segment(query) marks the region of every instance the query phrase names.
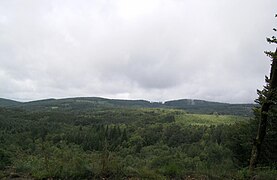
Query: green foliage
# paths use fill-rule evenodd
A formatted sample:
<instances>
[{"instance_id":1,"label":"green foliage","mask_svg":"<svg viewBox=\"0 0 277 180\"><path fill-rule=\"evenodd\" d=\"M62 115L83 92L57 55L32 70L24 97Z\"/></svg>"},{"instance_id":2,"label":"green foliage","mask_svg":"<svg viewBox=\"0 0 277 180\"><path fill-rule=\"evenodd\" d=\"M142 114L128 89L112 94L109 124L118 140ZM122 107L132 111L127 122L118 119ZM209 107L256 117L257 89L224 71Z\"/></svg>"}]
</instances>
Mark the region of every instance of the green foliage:
<instances>
[{"instance_id":1,"label":"green foliage","mask_svg":"<svg viewBox=\"0 0 277 180\"><path fill-rule=\"evenodd\" d=\"M255 109L255 117L259 122L259 124L255 123L257 130L257 134L253 142L253 147L251 155L250 166L250 170L253 171L256 167L258 163L263 166L271 166L276 164L277 156L277 152L276 148L277 144L276 142L277 126L276 116L277 90L277 48L274 52L270 51L266 51L265 54L270 57L272 62L271 66L270 75L268 78L266 75L265 80L266 84L262 90L257 90L258 97L256 101L260 106ZM277 44L276 36L272 36L271 38L267 38L268 43ZM272 29L276 32L276 28Z\"/></svg>"},{"instance_id":2,"label":"green foliage","mask_svg":"<svg viewBox=\"0 0 277 180\"><path fill-rule=\"evenodd\" d=\"M45 178L61 178L63 179L77 177L85 177L89 174L90 170L89 165L86 154L78 146L74 145L70 145L60 144L59 147L54 146L48 142L46 143L41 142L40 146L36 150L37 153L30 155L25 154L22 159L15 160L15 166L19 172L31 173L33 177L40 179Z\"/></svg>"},{"instance_id":3,"label":"green foliage","mask_svg":"<svg viewBox=\"0 0 277 180\"><path fill-rule=\"evenodd\" d=\"M181 114L176 117L176 122L181 123L185 125L202 125L206 126L215 125L219 125L223 124L230 125L236 123L240 123L247 122L249 119L249 117L243 117L227 115L211 115L193 114Z\"/></svg>"},{"instance_id":4,"label":"green foliage","mask_svg":"<svg viewBox=\"0 0 277 180\"><path fill-rule=\"evenodd\" d=\"M183 179L189 176L197 178L228 179L242 177L241 168L248 166L250 145L253 134L248 118L236 116L188 114L181 110L168 109L138 108L134 109L118 108L96 109L89 111L78 110L32 111L28 110L0 108L0 168L0 176L8 176L12 173L18 173L19 176L38 179L121 179L127 178L140 179ZM274 176L276 169L272 168L270 176ZM276 167L272 163L270 167Z\"/></svg>"},{"instance_id":5,"label":"green foliage","mask_svg":"<svg viewBox=\"0 0 277 180\"><path fill-rule=\"evenodd\" d=\"M96 97L80 97L78 98L54 99L47 99L23 103L6 99L0 99L0 107L14 107L21 108L33 111L48 111L52 112L67 111L69 112L74 111L80 111L84 112L94 110L98 110L110 108L134 108L132 109L141 108L155 108L184 109L190 113L205 114L212 114L216 113L224 115L229 114L229 115L252 116L252 109L254 106L254 104L233 104L213 102L205 101L201 100L183 99L179 100L167 101L165 103L155 102L151 102L143 100L124 100L108 99ZM81 121L79 122L86 123Z\"/></svg>"},{"instance_id":6,"label":"green foliage","mask_svg":"<svg viewBox=\"0 0 277 180\"><path fill-rule=\"evenodd\" d=\"M0 149L0 170L2 170L7 166L11 164L11 160L10 153L4 150L5 149Z\"/></svg>"},{"instance_id":7,"label":"green foliage","mask_svg":"<svg viewBox=\"0 0 277 180\"><path fill-rule=\"evenodd\" d=\"M277 173L276 169L273 169L268 167L264 167L262 168L258 168L254 173L249 171L249 169L248 168L244 168L240 170L236 173L236 179L242 180L247 179L254 179L276 180L277 174Z\"/></svg>"}]
</instances>

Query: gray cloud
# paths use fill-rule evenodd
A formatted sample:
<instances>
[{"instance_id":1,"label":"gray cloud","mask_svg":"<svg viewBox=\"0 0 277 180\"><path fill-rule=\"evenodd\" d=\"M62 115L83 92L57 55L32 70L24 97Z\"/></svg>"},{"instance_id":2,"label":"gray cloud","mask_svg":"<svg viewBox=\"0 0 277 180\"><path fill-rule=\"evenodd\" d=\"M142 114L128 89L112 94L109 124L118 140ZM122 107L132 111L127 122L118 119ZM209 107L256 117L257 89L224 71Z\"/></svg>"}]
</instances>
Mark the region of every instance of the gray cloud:
<instances>
[{"instance_id":1,"label":"gray cloud","mask_svg":"<svg viewBox=\"0 0 277 180\"><path fill-rule=\"evenodd\" d=\"M197 0L151 0L111 0L51 1L32 0L28 1L11 0L0 2L0 96L20 100L28 100L55 97L82 96L100 96L114 98L139 99L146 99L154 101L183 98L192 98L230 102L252 102L256 97L256 89L261 88L264 83L264 75L268 74L270 62L264 55L263 50L273 49L265 43L265 37L273 35L271 30L276 23L274 8L277 4L275 0L218 1L214 0L203 1Z\"/></svg>"}]
</instances>

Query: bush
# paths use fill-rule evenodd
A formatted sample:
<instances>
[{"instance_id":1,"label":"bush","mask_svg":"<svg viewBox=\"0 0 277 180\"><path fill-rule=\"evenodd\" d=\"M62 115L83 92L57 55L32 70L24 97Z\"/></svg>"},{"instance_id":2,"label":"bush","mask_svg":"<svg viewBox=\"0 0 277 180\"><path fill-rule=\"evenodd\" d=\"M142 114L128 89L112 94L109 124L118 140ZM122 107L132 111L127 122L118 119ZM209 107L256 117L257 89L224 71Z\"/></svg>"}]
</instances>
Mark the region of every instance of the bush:
<instances>
[{"instance_id":1,"label":"bush","mask_svg":"<svg viewBox=\"0 0 277 180\"><path fill-rule=\"evenodd\" d=\"M5 149L0 149L0 170L2 170L7 166L11 164L10 156L9 153L4 150Z\"/></svg>"}]
</instances>

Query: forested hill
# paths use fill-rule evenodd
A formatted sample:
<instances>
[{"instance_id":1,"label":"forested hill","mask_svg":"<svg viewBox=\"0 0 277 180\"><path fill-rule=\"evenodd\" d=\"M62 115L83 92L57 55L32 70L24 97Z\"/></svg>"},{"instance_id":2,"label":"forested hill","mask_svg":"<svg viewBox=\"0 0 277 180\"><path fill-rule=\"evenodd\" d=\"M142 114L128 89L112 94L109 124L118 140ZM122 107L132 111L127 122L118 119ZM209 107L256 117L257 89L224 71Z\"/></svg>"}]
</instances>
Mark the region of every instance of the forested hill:
<instances>
[{"instance_id":1,"label":"forested hill","mask_svg":"<svg viewBox=\"0 0 277 180\"><path fill-rule=\"evenodd\" d=\"M1 98L0 99L0 107L11 107L18 106L22 104L24 103L22 103L17 101Z\"/></svg>"},{"instance_id":2,"label":"forested hill","mask_svg":"<svg viewBox=\"0 0 277 180\"><path fill-rule=\"evenodd\" d=\"M207 114L216 113L220 114L239 115L248 116L252 116L253 112L253 107L254 109L255 104L234 104L224 103L214 102L199 100L185 99L181 99L183 100L178 100L168 101L164 103L165 106L173 108L185 109L187 111L192 113Z\"/></svg>"},{"instance_id":3,"label":"forested hill","mask_svg":"<svg viewBox=\"0 0 277 180\"><path fill-rule=\"evenodd\" d=\"M0 98L0 107L13 107L22 108L30 110L53 110L57 109L62 110L90 110L96 108L122 108L126 107L137 108L164 108L183 109L191 113L210 114L216 113L219 114L240 115L245 116L252 116L252 109L256 104L234 104L214 102L199 100L186 99L178 100L167 101L163 103L159 102L152 102L144 100L129 100L109 99L97 97L79 97L77 98L53 99L47 99L35 101L25 102L21 102Z\"/></svg>"}]
</instances>

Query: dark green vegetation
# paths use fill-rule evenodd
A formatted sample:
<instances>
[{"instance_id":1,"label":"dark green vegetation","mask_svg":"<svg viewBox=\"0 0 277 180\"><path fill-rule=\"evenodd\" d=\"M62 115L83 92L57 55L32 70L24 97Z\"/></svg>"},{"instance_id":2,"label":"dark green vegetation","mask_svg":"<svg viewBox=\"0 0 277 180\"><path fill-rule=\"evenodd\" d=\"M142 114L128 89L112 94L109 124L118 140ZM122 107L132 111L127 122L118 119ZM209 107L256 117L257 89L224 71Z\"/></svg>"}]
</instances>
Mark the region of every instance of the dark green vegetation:
<instances>
[{"instance_id":1,"label":"dark green vegetation","mask_svg":"<svg viewBox=\"0 0 277 180\"><path fill-rule=\"evenodd\" d=\"M277 47L275 52L271 51L265 51L265 54L270 57L271 61L272 61L271 65L270 76L265 78L266 85L264 86L263 90L258 90L257 92L259 96L256 102L261 105L259 109L257 109L260 113L255 117L259 119L259 124L256 137L254 140L253 146L251 154L250 166L249 167L250 171L254 171L261 156L263 152L262 151L264 140L267 134L275 134L276 139L276 119L277 89ZM277 45L277 39L274 35L270 38L266 38L268 43ZM277 32L277 28L273 28L274 31ZM274 15L277 17L277 14Z\"/></svg>"},{"instance_id":2,"label":"dark green vegetation","mask_svg":"<svg viewBox=\"0 0 277 180\"><path fill-rule=\"evenodd\" d=\"M184 99L180 100L167 101L163 103L159 102L151 102L143 100L126 100L108 99L96 97L80 97L78 98L56 99L50 99L35 101L28 102L24 103L0 98L0 107L15 107L32 110L41 110L46 111L55 109L72 111L73 110L87 110L94 109L99 107L120 108L124 108L128 107L135 108L166 108L183 109L190 113L205 114L214 114L214 113L226 115L252 116L252 109L256 104L233 104L213 102L206 101L200 100Z\"/></svg>"},{"instance_id":3,"label":"dark green vegetation","mask_svg":"<svg viewBox=\"0 0 277 180\"><path fill-rule=\"evenodd\" d=\"M102 178L111 179L184 179L189 176L198 179L250 179L247 167L249 162L252 140L255 135L257 121L244 116L237 116L232 110L228 111L223 108L228 115L218 112L211 106L213 111L202 109L203 114L189 113L182 109L180 102L176 101L173 105L140 101L109 100L98 98L75 98L58 100L53 99L26 103L20 103L1 99L2 106L0 110L0 178L20 177L41 179L46 178L69 179L98 179ZM269 159L262 162L260 170L256 172L262 179L273 179L277 178L276 163L276 150L266 152ZM192 106L196 107L198 103L212 103L204 101L196 101ZM244 105L239 105L241 112L245 112ZM217 107L226 104L215 103ZM2 105L3 100L7 105Z\"/></svg>"}]
</instances>

